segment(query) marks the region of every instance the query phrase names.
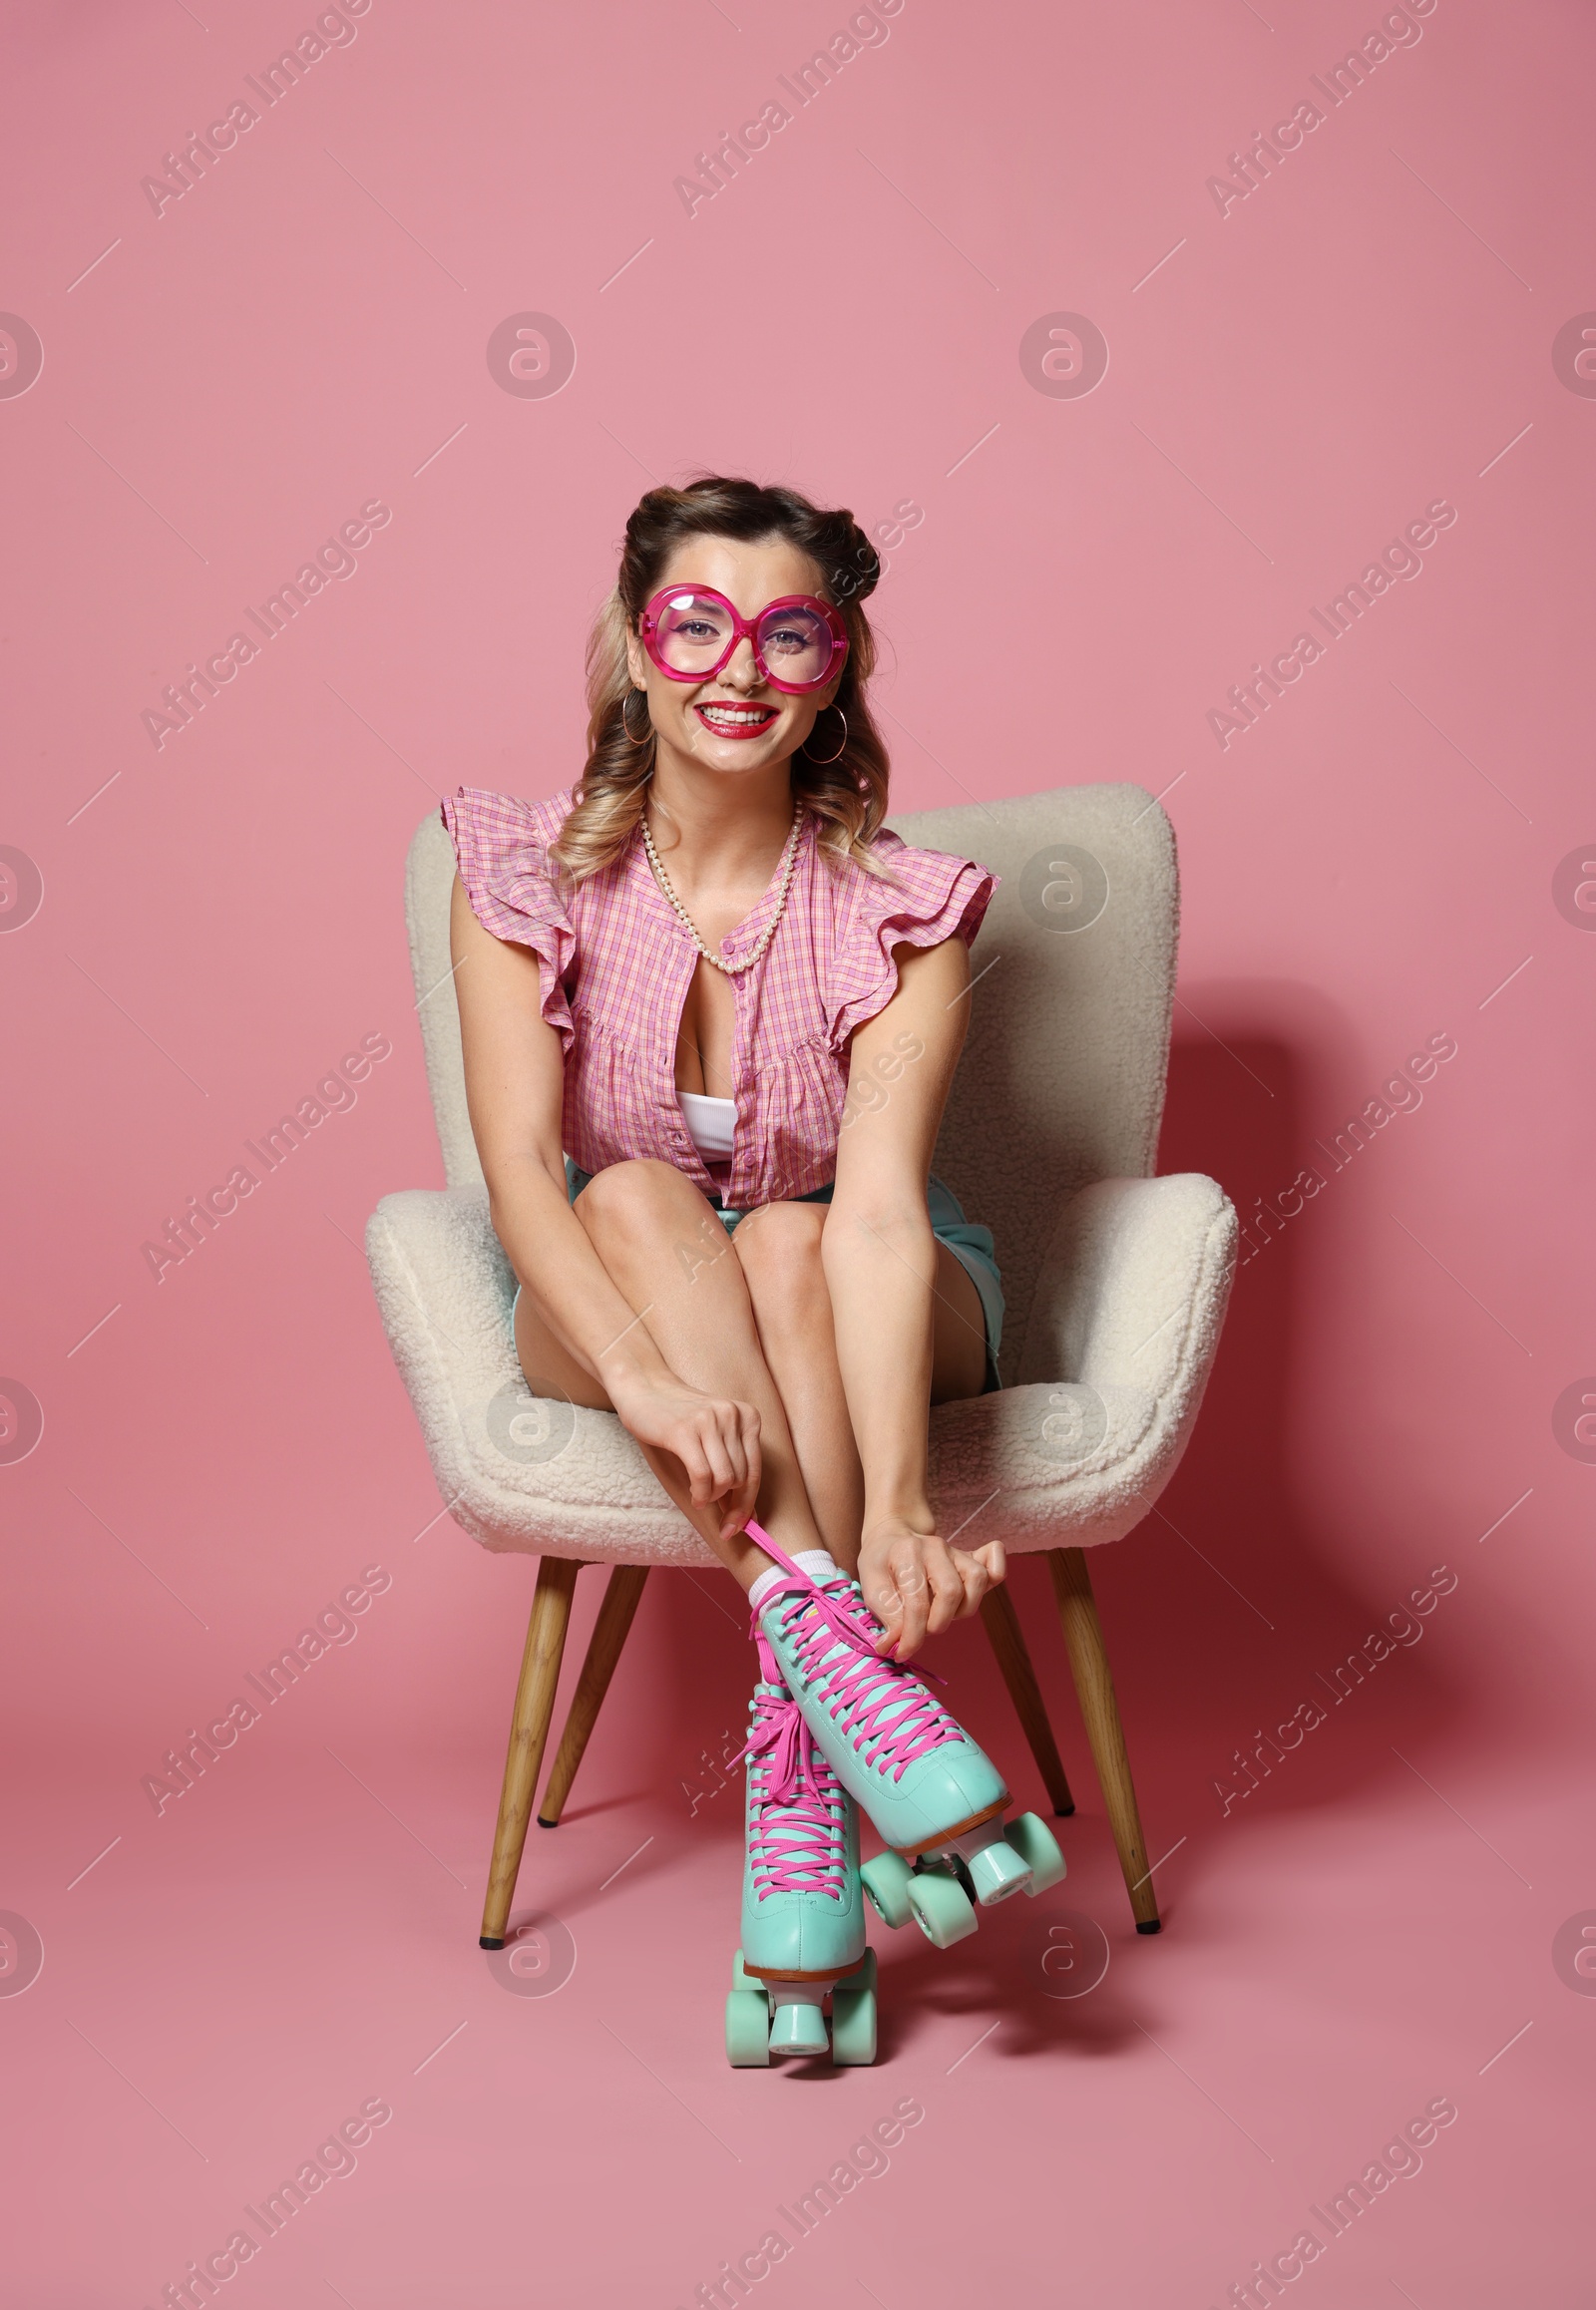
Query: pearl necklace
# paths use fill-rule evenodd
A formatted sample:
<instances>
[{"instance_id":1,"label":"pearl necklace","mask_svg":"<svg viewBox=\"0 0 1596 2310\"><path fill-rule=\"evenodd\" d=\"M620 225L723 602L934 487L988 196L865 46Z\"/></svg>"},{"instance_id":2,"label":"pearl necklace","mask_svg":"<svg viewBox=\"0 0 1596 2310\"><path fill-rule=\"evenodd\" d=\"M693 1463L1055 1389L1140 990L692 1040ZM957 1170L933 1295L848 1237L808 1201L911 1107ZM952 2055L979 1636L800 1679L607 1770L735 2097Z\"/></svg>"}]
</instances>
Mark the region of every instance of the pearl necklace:
<instances>
[{"instance_id":1,"label":"pearl necklace","mask_svg":"<svg viewBox=\"0 0 1596 2310\"><path fill-rule=\"evenodd\" d=\"M706 946L686 910L675 893L656 852L645 817L639 820L642 842L658 888L686 930L701 957L726 975L735 975L752 967L765 954L783 917L796 860L797 844L803 816L802 801L795 805L793 823L783 854L780 883L774 913L751 953L741 962L729 963Z\"/></svg>"}]
</instances>

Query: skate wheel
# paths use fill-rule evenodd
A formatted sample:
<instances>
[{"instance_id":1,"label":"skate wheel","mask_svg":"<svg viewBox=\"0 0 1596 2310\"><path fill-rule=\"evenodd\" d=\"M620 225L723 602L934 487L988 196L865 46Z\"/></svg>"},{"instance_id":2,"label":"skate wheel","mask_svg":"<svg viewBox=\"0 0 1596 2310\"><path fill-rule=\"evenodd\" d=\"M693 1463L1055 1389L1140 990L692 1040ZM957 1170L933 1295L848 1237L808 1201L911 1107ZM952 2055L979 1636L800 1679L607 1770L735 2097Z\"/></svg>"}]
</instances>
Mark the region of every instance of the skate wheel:
<instances>
[{"instance_id":1,"label":"skate wheel","mask_svg":"<svg viewBox=\"0 0 1596 2310\"><path fill-rule=\"evenodd\" d=\"M977 1930L978 1921L975 1908L955 1876L934 1871L916 1873L908 1880L907 1897L909 1908L929 1940L938 1948L948 1948Z\"/></svg>"},{"instance_id":2,"label":"skate wheel","mask_svg":"<svg viewBox=\"0 0 1596 2310\"><path fill-rule=\"evenodd\" d=\"M832 1995L831 2057L835 2066L870 2066L877 2058L877 2008L874 1987L874 1964L839 1985Z\"/></svg>"},{"instance_id":3,"label":"skate wheel","mask_svg":"<svg viewBox=\"0 0 1596 2310\"><path fill-rule=\"evenodd\" d=\"M1045 1823L1035 1813L1026 1813L1005 1824L1004 1836L1007 1843L1032 1870L1032 1881L1027 1889L1032 1896L1046 1890L1066 1875L1067 1863L1055 1837Z\"/></svg>"},{"instance_id":4,"label":"skate wheel","mask_svg":"<svg viewBox=\"0 0 1596 2310\"><path fill-rule=\"evenodd\" d=\"M889 1927L896 1929L906 1924L912 1914L908 1892L911 1876L909 1865L897 1851L889 1849L863 1864L860 1872L863 1889L876 1912Z\"/></svg>"},{"instance_id":5,"label":"skate wheel","mask_svg":"<svg viewBox=\"0 0 1596 2310\"><path fill-rule=\"evenodd\" d=\"M728 2062L734 2067L770 2067L770 2018L769 2001L763 1991L756 1992L751 1989L735 1989L727 1995L725 2011L725 2043Z\"/></svg>"}]
</instances>

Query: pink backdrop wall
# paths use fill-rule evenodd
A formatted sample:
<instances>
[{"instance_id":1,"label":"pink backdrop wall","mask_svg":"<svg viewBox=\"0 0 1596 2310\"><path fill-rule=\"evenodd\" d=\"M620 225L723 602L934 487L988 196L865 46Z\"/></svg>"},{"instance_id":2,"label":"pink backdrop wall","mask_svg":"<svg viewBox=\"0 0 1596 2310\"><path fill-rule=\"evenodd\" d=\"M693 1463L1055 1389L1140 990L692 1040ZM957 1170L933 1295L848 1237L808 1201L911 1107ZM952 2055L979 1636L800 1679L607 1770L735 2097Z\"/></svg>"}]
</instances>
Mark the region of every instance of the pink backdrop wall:
<instances>
[{"instance_id":1,"label":"pink backdrop wall","mask_svg":"<svg viewBox=\"0 0 1596 2310\"><path fill-rule=\"evenodd\" d=\"M1223 0L1150 10L699 0L599 11L345 6L271 106L252 84L316 13L158 3L42 11L14 31L0 334L8 774L0 827L4 1073L8 1822L0 1975L13 2292L52 2305L154 2303L352 2111L391 2108L346 2172L219 2290L260 2305L685 2301L900 2101L925 2113L758 2294L939 2306L1038 2285L1069 2301L1217 2305L1433 2100L1459 2114L1290 2291L1336 2306L1585 2302L1574 2111L1596 2009L1571 1953L1596 1896L1589 1841L1590 1307L1586 1061L1596 849L1584 687L1596 338L1587 188L1591 25L1575 7ZM583 637L638 490L701 466L788 480L902 532L877 599L900 808L1120 778L1162 795L1182 851L1181 997L1160 1168L1211 1171L1247 1217L1314 1165L1328 1182L1242 1270L1204 1420L1161 1515L1095 1567L1168 1926L1133 1937L1037 1565L1014 1581L1080 1800L1065 1898L1113 1952L1098 1986L1063 1999L1044 1909L998 1916L961 1953L884 1949L885 2065L818 2094L723 2068L717 2008L734 1929L736 1803L708 1767L746 1699L747 1647L711 1584L655 1580L563 1834L531 1849L521 1899L562 1919L579 1963L556 1997L506 1998L474 1937L531 1563L487 1559L443 1517L358 1248L379 1194L440 1179L402 938L400 868L416 820L460 780L543 796L578 769ZM302 1685L158 1817L141 1777L368 1567L389 1581ZM281 1170L158 1280L143 1249L361 1042L386 1054ZM1441 1566L1456 1583L1347 1706L1248 1796L1231 1759ZM939 1648L970 1721L1036 1797L985 1648L963 1633ZM1431 1037L1455 1049L1340 1172L1319 1151ZM774 99L793 116L708 198L674 184ZM325 586L274 640L248 620L328 540ZM185 189L167 160L241 100L260 115ZM250 635L192 722L163 729L163 690ZM1396 540L1384 588L1340 639L1314 619ZM802 106L780 81L853 20L831 82ZM521 369L556 392L515 392L503 325L554 318ZM1274 663L1280 691L1247 723L1226 693ZM1333 101L1323 76L1356 47L1366 76Z\"/></svg>"}]
</instances>

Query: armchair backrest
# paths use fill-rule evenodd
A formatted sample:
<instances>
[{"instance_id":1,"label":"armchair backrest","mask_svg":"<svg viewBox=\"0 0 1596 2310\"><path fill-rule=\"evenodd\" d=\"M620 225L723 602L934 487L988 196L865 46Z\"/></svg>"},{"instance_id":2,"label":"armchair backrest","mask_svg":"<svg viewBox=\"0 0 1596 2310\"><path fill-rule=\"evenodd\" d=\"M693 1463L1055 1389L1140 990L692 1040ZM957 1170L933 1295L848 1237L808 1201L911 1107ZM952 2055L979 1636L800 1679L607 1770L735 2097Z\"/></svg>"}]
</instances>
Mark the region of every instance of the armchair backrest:
<instances>
[{"instance_id":1,"label":"armchair backrest","mask_svg":"<svg viewBox=\"0 0 1596 2310\"><path fill-rule=\"evenodd\" d=\"M1178 878L1172 826L1158 802L1137 785L1107 782L895 817L891 824L910 844L974 857L1002 878L974 951L970 1026L934 1163L973 1219L993 1228L1007 1304L1001 1367L1005 1382L1017 1368L1039 1268L1063 1202L1076 1189L1102 1177L1149 1175L1153 1167L1165 1085L1178 934ZM454 857L448 834L434 812L417 829L407 861L406 913L429 1084L448 1182L453 1187L483 1182L467 1111L448 928Z\"/></svg>"}]
</instances>

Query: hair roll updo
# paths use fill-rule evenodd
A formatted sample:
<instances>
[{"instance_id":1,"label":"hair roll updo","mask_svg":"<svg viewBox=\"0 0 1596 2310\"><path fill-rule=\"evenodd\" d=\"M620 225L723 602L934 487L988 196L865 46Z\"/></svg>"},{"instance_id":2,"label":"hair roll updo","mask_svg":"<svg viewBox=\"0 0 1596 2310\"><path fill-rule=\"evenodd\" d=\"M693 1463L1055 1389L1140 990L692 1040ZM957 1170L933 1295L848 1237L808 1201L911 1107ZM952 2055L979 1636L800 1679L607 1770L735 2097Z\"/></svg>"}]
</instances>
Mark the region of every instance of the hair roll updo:
<instances>
[{"instance_id":1,"label":"hair roll updo","mask_svg":"<svg viewBox=\"0 0 1596 2310\"><path fill-rule=\"evenodd\" d=\"M869 710L865 691L876 660L875 638L862 605L881 576L880 558L848 510L822 511L795 490L723 477L702 477L681 488L660 486L644 494L627 522L616 585L594 623L587 649L588 758L553 856L575 885L605 869L620 856L642 816L656 747L630 743L622 719L631 684L625 644L678 546L695 536L716 536L750 544L780 537L809 556L821 572L824 596L842 617L850 647L834 701L846 717L847 741L836 761L815 762L801 749L790 759L794 795L819 819L821 851L880 873L869 848L886 815L889 777L888 752Z\"/></svg>"}]
</instances>

